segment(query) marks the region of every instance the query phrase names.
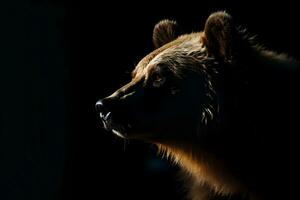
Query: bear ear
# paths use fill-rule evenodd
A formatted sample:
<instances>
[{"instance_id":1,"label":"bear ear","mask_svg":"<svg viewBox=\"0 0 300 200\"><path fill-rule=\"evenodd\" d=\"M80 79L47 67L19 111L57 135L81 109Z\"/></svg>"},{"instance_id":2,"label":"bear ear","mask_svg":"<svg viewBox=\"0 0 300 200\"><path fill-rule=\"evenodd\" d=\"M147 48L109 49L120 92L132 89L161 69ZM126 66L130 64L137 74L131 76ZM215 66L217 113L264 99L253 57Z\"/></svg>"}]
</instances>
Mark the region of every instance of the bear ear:
<instances>
[{"instance_id":1,"label":"bear ear","mask_svg":"<svg viewBox=\"0 0 300 200\"><path fill-rule=\"evenodd\" d=\"M176 21L166 19L157 23L154 28L153 33L153 41L155 48L158 48L172 41L177 38L177 25Z\"/></svg>"},{"instance_id":2,"label":"bear ear","mask_svg":"<svg viewBox=\"0 0 300 200\"><path fill-rule=\"evenodd\" d=\"M208 50L208 52L222 59L227 62L233 61L232 60L233 54L235 53L236 49L238 32L233 22L233 20L231 16L225 12L215 12L209 16L205 24L204 33L204 43Z\"/></svg>"}]
</instances>

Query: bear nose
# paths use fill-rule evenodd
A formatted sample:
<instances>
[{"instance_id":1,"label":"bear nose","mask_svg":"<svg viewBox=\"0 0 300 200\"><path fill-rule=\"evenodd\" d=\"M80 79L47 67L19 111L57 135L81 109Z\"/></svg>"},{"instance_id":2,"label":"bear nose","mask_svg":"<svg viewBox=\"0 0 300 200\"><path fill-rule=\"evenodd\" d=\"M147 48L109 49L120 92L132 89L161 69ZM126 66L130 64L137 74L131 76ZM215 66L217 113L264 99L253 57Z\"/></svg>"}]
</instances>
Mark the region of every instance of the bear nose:
<instances>
[{"instance_id":1,"label":"bear nose","mask_svg":"<svg viewBox=\"0 0 300 200\"><path fill-rule=\"evenodd\" d=\"M97 101L95 105L96 112L101 113L103 113L105 110L104 103L103 105L103 100L102 99L98 101Z\"/></svg>"}]
</instances>

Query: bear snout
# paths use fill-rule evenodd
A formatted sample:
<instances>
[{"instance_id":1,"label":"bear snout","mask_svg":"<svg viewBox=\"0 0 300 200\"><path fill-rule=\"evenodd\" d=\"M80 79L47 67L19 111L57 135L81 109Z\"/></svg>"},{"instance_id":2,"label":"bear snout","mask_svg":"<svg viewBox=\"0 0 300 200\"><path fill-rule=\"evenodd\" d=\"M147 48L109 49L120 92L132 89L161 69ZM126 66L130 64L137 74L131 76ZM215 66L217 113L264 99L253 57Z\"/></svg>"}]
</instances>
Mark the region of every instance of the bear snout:
<instances>
[{"instance_id":1,"label":"bear snout","mask_svg":"<svg viewBox=\"0 0 300 200\"><path fill-rule=\"evenodd\" d=\"M109 132L112 129L111 126L112 123L111 120L112 113L104 106L104 100L102 99L98 101L97 101L95 105L96 112L99 113L101 121L102 121L104 129L108 130Z\"/></svg>"},{"instance_id":2,"label":"bear snout","mask_svg":"<svg viewBox=\"0 0 300 200\"><path fill-rule=\"evenodd\" d=\"M104 105L104 100L100 99L102 100L97 101L95 105L96 112L100 114L100 117L102 121L106 121L106 122L110 120L111 116L111 111L108 110Z\"/></svg>"},{"instance_id":3,"label":"bear snout","mask_svg":"<svg viewBox=\"0 0 300 200\"><path fill-rule=\"evenodd\" d=\"M121 122L118 118L116 111L111 108L114 103L110 102L113 101L109 98L105 98L96 102L95 107L97 114L99 114L100 118L101 121L104 129L113 133L120 137L125 138L127 134L125 133L126 131L125 129L129 128L131 126L127 123ZM127 126L124 125L128 124L127 125Z\"/></svg>"}]
</instances>

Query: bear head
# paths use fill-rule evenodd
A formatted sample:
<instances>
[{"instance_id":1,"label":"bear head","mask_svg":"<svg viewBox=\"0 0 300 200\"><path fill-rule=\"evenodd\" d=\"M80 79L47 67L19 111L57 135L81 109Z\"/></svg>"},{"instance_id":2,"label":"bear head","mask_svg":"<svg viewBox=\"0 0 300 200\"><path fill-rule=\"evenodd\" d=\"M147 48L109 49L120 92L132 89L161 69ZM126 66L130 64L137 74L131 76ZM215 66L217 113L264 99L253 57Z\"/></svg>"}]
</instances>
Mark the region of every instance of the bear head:
<instances>
[{"instance_id":1,"label":"bear head","mask_svg":"<svg viewBox=\"0 0 300 200\"><path fill-rule=\"evenodd\" d=\"M141 60L132 72L132 80L109 96L96 102L96 108L100 115L101 120L105 129L111 131L121 137L139 139L154 142L176 140L190 140L200 135L206 135L207 131L216 131L219 119L222 115L220 105L224 89L222 83L222 74L224 74L225 68L234 68L238 59L237 49L241 48L242 41L234 24L231 16L225 12L216 12L209 16L205 24L204 32L200 32L182 35L177 35L177 22L169 20L163 20L156 24L153 31L153 42L156 49Z\"/></svg>"}]
</instances>

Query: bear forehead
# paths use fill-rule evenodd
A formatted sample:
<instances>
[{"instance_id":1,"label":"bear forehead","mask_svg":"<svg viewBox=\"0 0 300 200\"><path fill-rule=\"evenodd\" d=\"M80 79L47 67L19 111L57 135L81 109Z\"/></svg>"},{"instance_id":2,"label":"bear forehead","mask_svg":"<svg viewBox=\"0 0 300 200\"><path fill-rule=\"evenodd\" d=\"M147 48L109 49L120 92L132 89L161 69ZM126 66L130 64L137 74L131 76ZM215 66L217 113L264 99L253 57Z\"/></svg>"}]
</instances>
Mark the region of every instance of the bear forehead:
<instances>
[{"instance_id":1,"label":"bear forehead","mask_svg":"<svg viewBox=\"0 0 300 200\"><path fill-rule=\"evenodd\" d=\"M187 62L196 62L195 58L201 56L205 53L205 48L203 44L203 32L198 32L180 36L175 40L155 50L146 56L141 60L133 71L131 76L135 79L139 79L150 73L155 70L158 64L165 64L170 67L179 64L183 64Z\"/></svg>"}]
</instances>

